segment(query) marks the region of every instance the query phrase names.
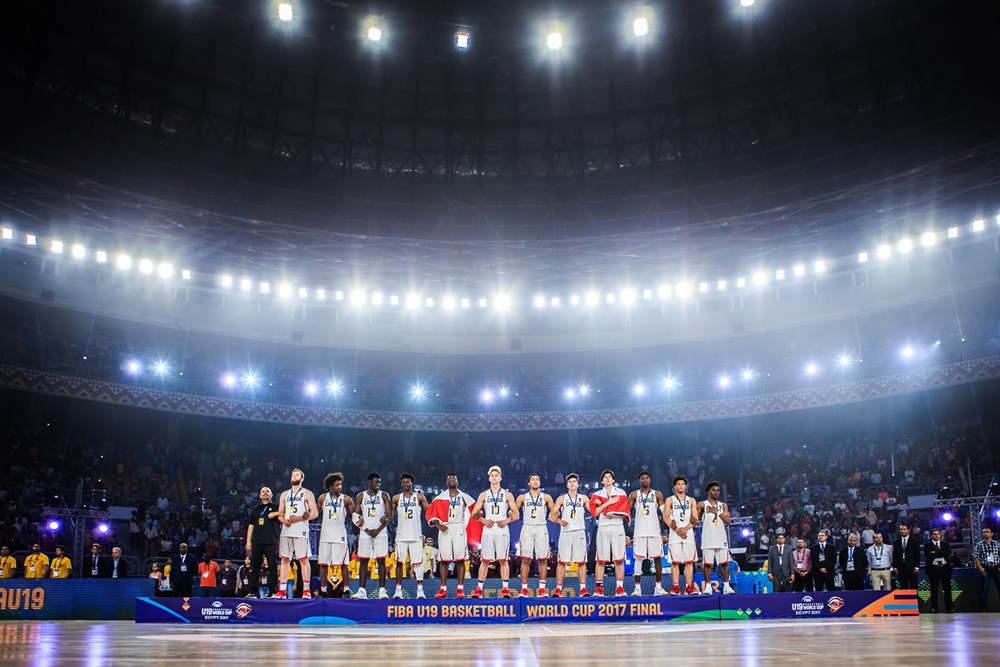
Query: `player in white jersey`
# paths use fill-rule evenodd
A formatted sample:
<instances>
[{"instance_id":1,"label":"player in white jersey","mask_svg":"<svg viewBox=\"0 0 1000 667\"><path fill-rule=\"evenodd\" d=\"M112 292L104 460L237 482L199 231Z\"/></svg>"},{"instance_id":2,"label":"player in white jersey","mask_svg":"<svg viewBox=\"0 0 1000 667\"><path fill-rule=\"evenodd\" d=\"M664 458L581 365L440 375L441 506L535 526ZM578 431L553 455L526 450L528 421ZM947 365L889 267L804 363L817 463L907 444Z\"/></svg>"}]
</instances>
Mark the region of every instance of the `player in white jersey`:
<instances>
[{"instance_id":1,"label":"player in white jersey","mask_svg":"<svg viewBox=\"0 0 1000 667\"><path fill-rule=\"evenodd\" d=\"M439 571L441 587L434 597L440 599L447 598L447 577L449 564L454 564L457 579L456 598L464 598L464 581L467 571L466 562L468 558L468 541L466 530L475 501L458 488L458 478L456 472L449 472L446 477L446 490L434 498L427 513L428 525L438 528Z\"/></svg>"},{"instance_id":2,"label":"player in white jersey","mask_svg":"<svg viewBox=\"0 0 1000 667\"><path fill-rule=\"evenodd\" d=\"M516 505L523 517L520 539L521 577L522 586L520 596L529 596L528 581L532 560L538 563L539 580L538 597L547 597L546 582L546 562L549 556L548 516L555 506L552 497L540 490L540 475L532 473L528 479L528 492L518 497Z\"/></svg>"},{"instance_id":3,"label":"player in white jersey","mask_svg":"<svg viewBox=\"0 0 1000 667\"><path fill-rule=\"evenodd\" d=\"M561 597L563 581L567 565L577 564L580 584L579 595L589 596L586 586L587 568L587 551L585 517L589 501L588 497L578 493L579 477L575 472L565 476L567 492L558 498L549 516L549 520L558 523L561 527L558 545L558 563L556 573L556 586L552 593L553 597Z\"/></svg>"},{"instance_id":4,"label":"player in white jersey","mask_svg":"<svg viewBox=\"0 0 1000 667\"><path fill-rule=\"evenodd\" d=\"M706 592L708 592L712 572L717 564L720 568L724 594L735 593L730 584L730 572L729 563L731 558L728 546L728 532L727 527L732 521L727 505L719 500L721 489L719 482L711 481L706 485L707 500L698 503L698 511L702 518L702 540L703 570Z\"/></svg>"},{"instance_id":5,"label":"player in white jersey","mask_svg":"<svg viewBox=\"0 0 1000 667\"><path fill-rule=\"evenodd\" d=\"M512 494L501 487L502 473L499 466L492 466L488 472L490 488L481 493L471 514L484 525L481 547L481 560L477 587L471 596L475 598L482 597L483 592L482 588L487 576L490 564L498 561L502 585L501 596L507 598L511 596L509 588L509 555L510 537L508 523L519 520L519 512Z\"/></svg>"},{"instance_id":6,"label":"player in white jersey","mask_svg":"<svg viewBox=\"0 0 1000 667\"><path fill-rule=\"evenodd\" d=\"M347 526L346 521L353 513L354 505L352 499L342 493L343 477L341 473L332 473L325 476L323 485L327 492L317 498L322 518L318 559L320 571L321 597L329 597L328 584L331 568L338 567L333 595L339 597L343 594L348 576L347 568L350 562L350 554L347 536Z\"/></svg>"},{"instance_id":7,"label":"player in white jersey","mask_svg":"<svg viewBox=\"0 0 1000 667\"><path fill-rule=\"evenodd\" d=\"M354 515L355 525L361 529L358 540L359 576L359 589L352 597L356 599L367 599L366 585L368 574L368 561L374 557L377 561L379 585L378 598L383 599L389 598L385 588L386 580L386 565L385 560L388 555L388 535L386 528L392 519L393 513L389 495L381 490L381 479L379 473L373 472L368 475L369 489L357 495L355 502L356 511Z\"/></svg>"},{"instance_id":8,"label":"player in white jersey","mask_svg":"<svg viewBox=\"0 0 1000 667\"><path fill-rule=\"evenodd\" d=\"M601 476L602 488L592 494L591 503L592 511L598 522L595 576L595 595L604 596L603 586L604 568L606 563L613 562L616 580L615 596L624 596L624 563L626 544L623 513L630 518L628 511L627 497L624 491L615 485L615 476L612 470L603 470Z\"/></svg>"},{"instance_id":9,"label":"player in white jersey","mask_svg":"<svg viewBox=\"0 0 1000 667\"><path fill-rule=\"evenodd\" d=\"M290 560L294 557L299 563L303 578L303 598L311 598L310 585L310 564L311 550L309 542L309 532L308 521L318 517L318 507L312 492L303 488L304 472L296 468L291 471L291 488L281 494L278 511L278 519L282 526L279 542L280 563L279 582L287 582ZM286 594L280 585L275 597L284 598Z\"/></svg>"},{"instance_id":10,"label":"player in white jersey","mask_svg":"<svg viewBox=\"0 0 1000 667\"><path fill-rule=\"evenodd\" d=\"M685 594L697 594L697 590L694 586L694 563L697 557L694 535L694 526L698 520L698 510L694 499L686 495L687 479L679 475L673 479L674 493L666 500L663 511L664 521L670 529L668 547L671 563L672 587L671 594L680 594L679 584L682 565L686 584Z\"/></svg>"},{"instance_id":11,"label":"player in white jersey","mask_svg":"<svg viewBox=\"0 0 1000 667\"><path fill-rule=\"evenodd\" d=\"M662 587L662 567L663 545L660 529L661 524L660 509L664 503L663 495L658 491L651 489L651 474L644 470L638 477L640 486L639 490L632 492L629 497L629 508L634 511L633 534L632 542L635 561L635 585L632 595L637 596L642 594L641 585L642 564L644 560L653 560L655 575L655 584L654 595L663 595L667 593Z\"/></svg>"},{"instance_id":12,"label":"player in white jersey","mask_svg":"<svg viewBox=\"0 0 1000 667\"><path fill-rule=\"evenodd\" d=\"M428 508L427 500L422 494L413 492L414 476L409 473L403 473L400 477L402 492L391 499L397 518L396 541L396 587L393 598L402 598L402 574L407 558L409 558L410 566L414 571L417 583L417 598L424 598L423 581L423 538L421 522L422 511L426 512Z\"/></svg>"}]
</instances>

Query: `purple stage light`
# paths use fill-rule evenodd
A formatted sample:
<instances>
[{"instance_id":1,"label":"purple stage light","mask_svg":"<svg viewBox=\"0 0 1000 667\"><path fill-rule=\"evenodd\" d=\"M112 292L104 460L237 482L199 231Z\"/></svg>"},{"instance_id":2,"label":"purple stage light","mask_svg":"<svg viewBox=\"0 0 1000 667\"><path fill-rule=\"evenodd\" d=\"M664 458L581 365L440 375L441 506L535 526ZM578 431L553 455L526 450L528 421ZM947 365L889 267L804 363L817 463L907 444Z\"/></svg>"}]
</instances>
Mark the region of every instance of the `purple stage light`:
<instances>
[{"instance_id":1,"label":"purple stage light","mask_svg":"<svg viewBox=\"0 0 1000 667\"><path fill-rule=\"evenodd\" d=\"M58 531L61 527L61 523L56 519L52 519L48 521L47 526L50 531L54 532Z\"/></svg>"},{"instance_id":2,"label":"purple stage light","mask_svg":"<svg viewBox=\"0 0 1000 667\"><path fill-rule=\"evenodd\" d=\"M954 519L954 515L950 512L944 512L942 515L942 520L949 522L953 520Z\"/></svg>"},{"instance_id":3,"label":"purple stage light","mask_svg":"<svg viewBox=\"0 0 1000 667\"><path fill-rule=\"evenodd\" d=\"M106 523L101 522L103 523L98 524L97 528L100 533L102 534L106 534L110 531L110 526Z\"/></svg>"},{"instance_id":4,"label":"purple stage light","mask_svg":"<svg viewBox=\"0 0 1000 667\"><path fill-rule=\"evenodd\" d=\"M749 528L743 528L741 531L741 535L745 538L750 536L751 532Z\"/></svg>"}]
</instances>

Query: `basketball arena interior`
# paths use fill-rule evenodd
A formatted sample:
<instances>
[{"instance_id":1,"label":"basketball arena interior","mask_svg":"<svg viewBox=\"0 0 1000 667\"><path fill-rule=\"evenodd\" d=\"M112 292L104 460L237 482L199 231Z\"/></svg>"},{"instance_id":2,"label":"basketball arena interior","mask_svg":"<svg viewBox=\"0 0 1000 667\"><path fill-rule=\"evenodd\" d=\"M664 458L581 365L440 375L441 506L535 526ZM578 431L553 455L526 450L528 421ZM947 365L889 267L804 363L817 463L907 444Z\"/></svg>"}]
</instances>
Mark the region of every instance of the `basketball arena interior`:
<instances>
[{"instance_id":1,"label":"basketball arena interior","mask_svg":"<svg viewBox=\"0 0 1000 667\"><path fill-rule=\"evenodd\" d=\"M995 664L1000 645L1000 346L1000 4L967 0L149 0L35 1L5 7L0 58L0 433L0 656L7 665L252 662L566 665L679 659L722 664Z\"/></svg>"}]
</instances>

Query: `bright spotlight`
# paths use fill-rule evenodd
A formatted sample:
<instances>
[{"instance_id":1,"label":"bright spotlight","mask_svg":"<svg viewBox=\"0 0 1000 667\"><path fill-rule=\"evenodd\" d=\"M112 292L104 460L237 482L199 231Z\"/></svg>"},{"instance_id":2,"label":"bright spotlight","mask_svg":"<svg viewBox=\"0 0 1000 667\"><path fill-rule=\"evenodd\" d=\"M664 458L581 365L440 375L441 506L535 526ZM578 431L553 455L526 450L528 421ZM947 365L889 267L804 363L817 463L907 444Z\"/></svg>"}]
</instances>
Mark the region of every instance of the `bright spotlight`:
<instances>
[{"instance_id":1,"label":"bright spotlight","mask_svg":"<svg viewBox=\"0 0 1000 667\"><path fill-rule=\"evenodd\" d=\"M843 354L838 357L838 364L841 368L845 368L851 365L852 361L852 357L847 354Z\"/></svg>"},{"instance_id":2,"label":"bright spotlight","mask_svg":"<svg viewBox=\"0 0 1000 667\"><path fill-rule=\"evenodd\" d=\"M493 398L493 394L489 390L485 390L482 394L482 401L486 403L487 403L491 402Z\"/></svg>"},{"instance_id":3,"label":"bright spotlight","mask_svg":"<svg viewBox=\"0 0 1000 667\"><path fill-rule=\"evenodd\" d=\"M108 252L103 250L99 250L95 252L95 259L98 263L102 264L106 264L108 261Z\"/></svg>"},{"instance_id":4,"label":"bright spotlight","mask_svg":"<svg viewBox=\"0 0 1000 667\"><path fill-rule=\"evenodd\" d=\"M585 396L589 395L590 391L590 387L586 384L581 384L578 389L580 396Z\"/></svg>"},{"instance_id":5,"label":"bright spotlight","mask_svg":"<svg viewBox=\"0 0 1000 667\"><path fill-rule=\"evenodd\" d=\"M859 253L858 258L858 262L861 263L867 263L868 261L869 256L868 252L864 251L860 252Z\"/></svg>"},{"instance_id":6,"label":"bright spotlight","mask_svg":"<svg viewBox=\"0 0 1000 667\"><path fill-rule=\"evenodd\" d=\"M420 385L416 385L411 388L411 394L412 398L417 399L423 399L426 394L424 387Z\"/></svg>"},{"instance_id":7,"label":"bright spotlight","mask_svg":"<svg viewBox=\"0 0 1000 667\"><path fill-rule=\"evenodd\" d=\"M638 17L633 22L633 31L635 36L639 37L647 35L649 31L649 23L646 17Z\"/></svg>"},{"instance_id":8,"label":"bright spotlight","mask_svg":"<svg viewBox=\"0 0 1000 667\"><path fill-rule=\"evenodd\" d=\"M736 287L739 288L744 288L746 285L746 278L744 277L738 277L736 280Z\"/></svg>"},{"instance_id":9,"label":"bright spotlight","mask_svg":"<svg viewBox=\"0 0 1000 667\"><path fill-rule=\"evenodd\" d=\"M233 284L233 277L230 275L222 275L220 278L220 283L223 288L231 288Z\"/></svg>"},{"instance_id":10,"label":"bright spotlight","mask_svg":"<svg viewBox=\"0 0 1000 667\"><path fill-rule=\"evenodd\" d=\"M456 301L455 297L449 295L445 295L442 300L442 305L445 310L450 311L455 309L456 305Z\"/></svg>"},{"instance_id":11,"label":"bright spotlight","mask_svg":"<svg viewBox=\"0 0 1000 667\"><path fill-rule=\"evenodd\" d=\"M79 244L74 244L71 249L72 256L76 259L83 259L86 255L86 250L84 246Z\"/></svg>"},{"instance_id":12,"label":"bright spotlight","mask_svg":"<svg viewBox=\"0 0 1000 667\"><path fill-rule=\"evenodd\" d=\"M471 306L471 301L469 298L465 297L461 299L461 307L464 309L469 309Z\"/></svg>"},{"instance_id":13,"label":"bright spotlight","mask_svg":"<svg viewBox=\"0 0 1000 667\"><path fill-rule=\"evenodd\" d=\"M298 297L303 299L308 297L308 292L309 292L308 288L304 287L299 287L298 290Z\"/></svg>"},{"instance_id":14,"label":"bright spotlight","mask_svg":"<svg viewBox=\"0 0 1000 667\"><path fill-rule=\"evenodd\" d=\"M897 246L900 252L905 254L911 252L913 249L913 244L912 240L908 238L904 238L898 242Z\"/></svg>"},{"instance_id":15,"label":"bright spotlight","mask_svg":"<svg viewBox=\"0 0 1000 667\"><path fill-rule=\"evenodd\" d=\"M139 363L135 360L129 360L126 364L127 371L131 374L135 374L139 372L140 367Z\"/></svg>"},{"instance_id":16,"label":"bright spotlight","mask_svg":"<svg viewBox=\"0 0 1000 667\"><path fill-rule=\"evenodd\" d=\"M814 269L815 273L825 273L827 266L825 260L818 260L814 262Z\"/></svg>"},{"instance_id":17,"label":"bright spotlight","mask_svg":"<svg viewBox=\"0 0 1000 667\"><path fill-rule=\"evenodd\" d=\"M366 302L367 296L363 290L359 289L351 290L350 299L351 304L356 305L362 305Z\"/></svg>"},{"instance_id":18,"label":"bright spotlight","mask_svg":"<svg viewBox=\"0 0 1000 667\"><path fill-rule=\"evenodd\" d=\"M157 361L152 364L152 369L154 373L161 376L167 373L169 368L167 363L163 361Z\"/></svg>"},{"instance_id":19,"label":"bright spotlight","mask_svg":"<svg viewBox=\"0 0 1000 667\"><path fill-rule=\"evenodd\" d=\"M985 227L985 220L981 219L976 219L972 224L972 232L980 232L984 231Z\"/></svg>"},{"instance_id":20,"label":"bright spotlight","mask_svg":"<svg viewBox=\"0 0 1000 667\"><path fill-rule=\"evenodd\" d=\"M563 45L563 37L560 31L551 31L547 36L546 42L547 46L550 50L559 50Z\"/></svg>"},{"instance_id":21,"label":"bright spotlight","mask_svg":"<svg viewBox=\"0 0 1000 667\"><path fill-rule=\"evenodd\" d=\"M406 308L413 310L420 307L420 302L421 300L420 295L411 293L406 296L406 302L405 300Z\"/></svg>"},{"instance_id":22,"label":"bright spotlight","mask_svg":"<svg viewBox=\"0 0 1000 667\"><path fill-rule=\"evenodd\" d=\"M670 391L677 387L677 382L675 378L671 377L668 377L663 380L663 385L666 390Z\"/></svg>"},{"instance_id":23,"label":"bright spotlight","mask_svg":"<svg viewBox=\"0 0 1000 667\"><path fill-rule=\"evenodd\" d=\"M756 373L753 368L747 367L741 371L741 378L744 383L748 383L752 381L756 377Z\"/></svg>"},{"instance_id":24,"label":"bright spotlight","mask_svg":"<svg viewBox=\"0 0 1000 667\"><path fill-rule=\"evenodd\" d=\"M501 386L499 390L499 394L501 398L505 398L509 396L509 389L505 386Z\"/></svg>"},{"instance_id":25,"label":"bright spotlight","mask_svg":"<svg viewBox=\"0 0 1000 667\"><path fill-rule=\"evenodd\" d=\"M903 357L908 359L914 356L915 352L912 346L907 346L902 349L901 354Z\"/></svg>"},{"instance_id":26,"label":"bright spotlight","mask_svg":"<svg viewBox=\"0 0 1000 667\"><path fill-rule=\"evenodd\" d=\"M725 291L727 287L727 281L725 280L719 280L717 283L717 287L718 291Z\"/></svg>"},{"instance_id":27,"label":"bright spotlight","mask_svg":"<svg viewBox=\"0 0 1000 667\"><path fill-rule=\"evenodd\" d=\"M621 299L622 303L627 304L633 304L636 299L636 295L634 290L630 289L624 289L621 294Z\"/></svg>"},{"instance_id":28,"label":"bright spotlight","mask_svg":"<svg viewBox=\"0 0 1000 667\"><path fill-rule=\"evenodd\" d=\"M677 285L676 290L677 295L681 298L688 298L691 294L691 285L685 282Z\"/></svg>"},{"instance_id":29,"label":"bright spotlight","mask_svg":"<svg viewBox=\"0 0 1000 667\"><path fill-rule=\"evenodd\" d=\"M607 293L605 299L606 303L611 304L615 303L616 299L616 295L613 293Z\"/></svg>"},{"instance_id":30,"label":"bright spotlight","mask_svg":"<svg viewBox=\"0 0 1000 667\"><path fill-rule=\"evenodd\" d=\"M763 286L766 282L766 276L764 272L758 270L753 276L753 281L756 286Z\"/></svg>"},{"instance_id":31,"label":"bright spotlight","mask_svg":"<svg viewBox=\"0 0 1000 667\"><path fill-rule=\"evenodd\" d=\"M749 537L751 533L750 529L745 527L741 531L741 533L742 537L747 538ZM741 1L745 2L749 1L752 5L753 0L743 0ZM746 6L750 6L748 5L743 5Z\"/></svg>"},{"instance_id":32,"label":"bright spotlight","mask_svg":"<svg viewBox=\"0 0 1000 667\"><path fill-rule=\"evenodd\" d=\"M795 277L803 277L805 274L805 266L801 264L796 264L793 269L793 273Z\"/></svg>"},{"instance_id":33,"label":"bright spotlight","mask_svg":"<svg viewBox=\"0 0 1000 667\"><path fill-rule=\"evenodd\" d=\"M259 379L255 373L251 371L246 373L242 375L242 381L245 387L250 388L256 387L259 383Z\"/></svg>"},{"instance_id":34,"label":"bright spotlight","mask_svg":"<svg viewBox=\"0 0 1000 667\"><path fill-rule=\"evenodd\" d=\"M107 534L110 530L110 526L106 523L102 522L97 527L98 532L102 534Z\"/></svg>"},{"instance_id":35,"label":"bright spotlight","mask_svg":"<svg viewBox=\"0 0 1000 667\"><path fill-rule=\"evenodd\" d=\"M777 269L775 272L775 279L780 281L785 279L785 269Z\"/></svg>"},{"instance_id":36,"label":"bright spotlight","mask_svg":"<svg viewBox=\"0 0 1000 667\"><path fill-rule=\"evenodd\" d=\"M950 227L947 231L947 238L950 239L959 238L959 227Z\"/></svg>"},{"instance_id":37,"label":"bright spotlight","mask_svg":"<svg viewBox=\"0 0 1000 667\"><path fill-rule=\"evenodd\" d=\"M999 508L995 510L994 513L995 518L1000 519L1000 508Z\"/></svg>"},{"instance_id":38,"label":"bright spotlight","mask_svg":"<svg viewBox=\"0 0 1000 667\"><path fill-rule=\"evenodd\" d=\"M724 375L719 378L718 383L721 388L725 388L729 387L730 383L730 378L726 375Z\"/></svg>"},{"instance_id":39,"label":"bright spotlight","mask_svg":"<svg viewBox=\"0 0 1000 667\"><path fill-rule=\"evenodd\" d=\"M146 258L142 258L139 262L139 269L141 273L147 275L152 273L154 266L152 260Z\"/></svg>"},{"instance_id":40,"label":"bright spotlight","mask_svg":"<svg viewBox=\"0 0 1000 667\"><path fill-rule=\"evenodd\" d=\"M574 399L576 395L574 390L572 389L567 389L565 393L565 397L568 399Z\"/></svg>"},{"instance_id":41,"label":"bright spotlight","mask_svg":"<svg viewBox=\"0 0 1000 667\"><path fill-rule=\"evenodd\" d=\"M47 524L48 529L52 532L57 532L61 527L61 523L55 519L51 519Z\"/></svg>"},{"instance_id":42,"label":"bright spotlight","mask_svg":"<svg viewBox=\"0 0 1000 667\"><path fill-rule=\"evenodd\" d=\"M643 384L640 383L635 385L633 389L633 393L637 396L643 396L646 390Z\"/></svg>"},{"instance_id":43,"label":"bright spotlight","mask_svg":"<svg viewBox=\"0 0 1000 667\"><path fill-rule=\"evenodd\" d=\"M814 363L810 363L806 365L805 370L806 374L810 376L815 376L818 372L818 366Z\"/></svg>"},{"instance_id":44,"label":"bright spotlight","mask_svg":"<svg viewBox=\"0 0 1000 667\"><path fill-rule=\"evenodd\" d=\"M188 281L192 279L192 271L189 269L184 269L181 271L181 275L182 279Z\"/></svg>"},{"instance_id":45,"label":"bright spotlight","mask_svg":"<svg viewBox=\"0 0 1000 667\"><path fill-rule=\"evenodd\" d=\"M287 298L291 297L293 290L292 285L285 283L281 283L278 287L278 292L279 296L283 298Z\"/></svg>"},{"instance_id":46,"label":"bright spotlight","mask_svg":"<svg viewBox=\"0 0 1000 667\"><path fill-rule=\"evenodd\" d=\"M946 512L942 513L941 517L943 521L948 522L952 521L954 519L954 515L950 512L946 511Z\"/></svg>"},{"instance_id":47,"label":"bright spotlight","mask_svg":"<svg viewBox=\"0 0 1000 667\"><path fill-rule=\"evenodd\" d=\"M126 271L130 270L132 266L132 262L131 257L125 254L119 254L116 259L116 265L119 270Z\"/></svg>"},{"instance_id":48,"label":"bright spotlight","mask_svg":"<svg viewBox=\"0 0 1000 667\"><path fill-rule=\"evenodd\" d=\"M278 17L281 21L288 22L292 21L293 17L293 8L291 4L287 2L283 2L278 4Z\"/></svg>"},{"instance_id":49,"label":"bright spotlight","mask_svg":"<svg viewBox=\"0 0 1000 667\"><path fill-rule=\"evenodd\" d=\"M307 396L315 396L318 391L318 385L314 382L307 382L304 389Z\"/></svg>"},{"instance_id":50,"label":"bright spotlight","mask_svg":"<svg viewBox=\"0 0 1000 667\"><path fill-rule=\"evenodd\" d=\"M160 278L165 279L170 279L174 273L174 269L172 265L168 263L160 263L157 268L157 273Z\"/></svg>"},{"instance_id":51,"label":"bright spotlight","mask_svg":"<svg viewBox=\"0 0 1000 667\"><path fill-rule=\"evenodd\" d=\"M234 387L236 383L236 378L232 373L228 373L222 376L222 384L227 387Z\"/></svg>"},{"instance_id":52,"label":"bright spotlight","mask_svg":"<svg viewBox=\"0 0 1000 667\"><path fill-rule=\"evenodd\" d=\"M367 36L369 40L375 42L379 42L382 38L382 31L380 27L374 25L369 27L367 32Z\"/></svg>"},{"instance_id":53,"label":"bright spotlight","mask_svg":"<svg viewBox=\"0 0 1000 667\"><path fill-rule=\"evenodd\" d=\"M374 292L371 296L371 302L373 305L380 306L384 303L384 295L380 292Z\"/></svg>"},{"instance_id":54,"label":"bright spotlight","mask_svg":"<svg viewBox=\"0 0 1000 667\"><path fill-rule=\"evenodd\" d=\"M930 247L935 244L937 239L935 233L928 231L921 235L920 241L922 246L926 247Z\"/></svg>"},{"instance_id":55,"label":"bright spotlight","mask_svg":"<svg viewBox=\"0 0 1000 667\"><path fill-rule=\"evenodd\" d=\"M599 300L599 295L595 292L588 292L586 296L586 305L591 306L596 306Z\"/></svg>"},{"instance_id":56,"label":"bright spotlight","mask_svg":"<svg viewBox=\"0 0 1000 667\"><path fill-rule=\"evenodd\" d=\"M271 287L270 283L266 281L262 281L259 286L260 294L269 294L271 291Z\"/></svg>"},{"instance_id":57,"label":"bright spotlight","mask_svg":"<svg viewBox=\"0 0 1000 667\"><path fill-rule=\"evenodd\" d=\"M14 233L12 228L4 226L6 227L2 227L2 238L5 240L13 240Z\"/></svg>"},{"instance_id":58,"label":"bright spotlight","mask_svg":"<svg viewBox=\"0 0 1000 667\"><path fill-rule=\"evenodd\" d=\"M341 390L341 386L338 380L331 380L327 382L327 390L331 395L335 395L339 394Z\"/></svg>"},{"instance_id":59,"label":"bright spotlight","mask_svg":"<svg viewBox=\"0 0 1000 667\"><path fill-rule=\"evenodd\" d=\"M881 259L886 259L890 257L892 252L891 247L887 244L883 244L878 247L877 252L877 256Z\"/></svg>"},{"instance_id":60,"label":"bright spotlight","mask_svg":"<svg viewBox=\"0 0 1000 667\"><path fill-rule=\"evenodd\" d=\"M511 300L509 296L505 294L497 295L494 301L494 308L500 311L504 311L508 310L511 304Z\"/></svg>"},{"instance_id":61,"label":"bright spotlight","mask_svg":"<svg viewBox=\"0 0 1000 667\"><path fill-rule=\"evenodd\" d=\"M470 34L466 32L457 32L455 36L456 43L456 47L460 49L468 49L470 45Z\"/></svg>"},{"instance_id":62,"label":"bright spotlight","mask_svg":"<svg viewBox=\"0 0 1000 667\"><path fill-rule=\"evenodd\" d=\"M658 298L662 300L669 299L672 293L672 289L670 285L660 285L657 290L657 294Z\"/></svg>"},{"instance_id":63,"label":"bright spotlight","mask_svg":"<svg viewBox=\"0 0 1000 667\"><path fill-rule=\"evenodd\" d=\"M55 254L60 254L63 252L64 246L63 242L58 240L53 240L50 244L50 251Z\"/></svg>"},{"instance_id":64,"label":"bright spotlight","mask_svg":"<svg viewBox=\"0 0 1000 667\"><path fill-rule=\"evenodd\" d=\"M534 308L544 308L546 300L544 295L539 294L534 296Z\"/></svg>"}]
</instances>

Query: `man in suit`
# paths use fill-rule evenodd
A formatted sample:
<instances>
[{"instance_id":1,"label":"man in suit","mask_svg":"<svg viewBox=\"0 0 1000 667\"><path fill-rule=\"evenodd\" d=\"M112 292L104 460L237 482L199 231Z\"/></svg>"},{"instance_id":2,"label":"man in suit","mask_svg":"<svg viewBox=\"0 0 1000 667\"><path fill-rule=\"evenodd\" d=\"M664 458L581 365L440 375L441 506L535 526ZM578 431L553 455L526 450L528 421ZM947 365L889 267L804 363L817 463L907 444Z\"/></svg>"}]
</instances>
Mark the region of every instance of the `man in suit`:
<instances>
[{"instance_id":1,"label":"man in suit","mask_svg":"<svg viewBox=\"0 0 1000 667\"><path fill-rule=\"evenodd\" d=\"M816 591L835 591L835 580L836 551L832 544L828 542L828 531L822 528L817 535L817 543L811 547L811 557L814 586Z\"/></svg>"},{"instance_id":2,"label":"man in suit","mask_svg":"<svg viewBox=\"0 0 1000 667\"><path fill-rule=\"evenodd\" d=\"M793 588L792 548L786 544L786 538L784 534L779 534L776 539L776 544L770 547L767 561L768 577L773 584L774 592L791 592Z\"/></svg>"},{"instance_id":3,"label":"man in suit","mask_svg":"<svg viewBox=\"0 0 1000 667\"><path fill-rule=\"evenodd\" d=\"M124 578L128 576L128 567L127 563L122 557L122 550L117 546L112 549L112 557L107 566L107 578Z\"/></svg>"},{"instance_id":4,"label":"man in suit","mask_svg":"<svg viewBox=\"0 0 1000 667\"><path fill-rule=\"evenodd\" d=\"M91 546L91 554L83 559L81 567L81 572L82 578L105 578L110 576L106 558L101 555L102 549L101 544L93 543Z\"/></svg>"},{"instance_id":5,"label":"man in suit","mask_svg":"<svg viewBox=\"0 0 1000 667\"><path fill-rule=\"evenodd\" d=\"M920 546L917 538L910 535L910 528L906 523L899 525L899 535L893 544L893 570L897 575L900 589L910 589L915 590L917 586L917 575L919 571L920 555Z\"/></svg>"},{"instance_id":6,"label":"man in suit","mask_svg":"<svg viewBox=\"0 0 1000 667\"><path fill-rule=\"evenodd\" d=\"M868 565L865 550L857 545L857 535L852 533L848 537L848 544L839 552L839 565L843 578L844 590L860 590L864 588L863 584Z\"/></svg>"},{"instance_id":7,"label":"man in suit","mask_svg":"<svg viewBox=\"0 0 1000 667\"><path fill-rule=\"evenodd\" d=\"M951 594L951 583L952 569L950 544L942 539L940 529L933 529L930 534L931 540L924 545L925 565L927 574L930 584L930 595L931 613L937 613L939 609L938 604L939 590L943 590L946 613L954 613L953 601Z\"/></svg>"},{"instance_id":8,"label":"man in suit","mask_svg":"<svg viewBox=\"0 0 1000 667\"><path fill-rule=\"evenodd\" d=\"M179 553L173 556L171 564L171 585L176 597L191 597L195 575L198 567L198 561L192 554L188 553L188 546L185 542L179 545Z\"/></svg>"}]
</instances>

